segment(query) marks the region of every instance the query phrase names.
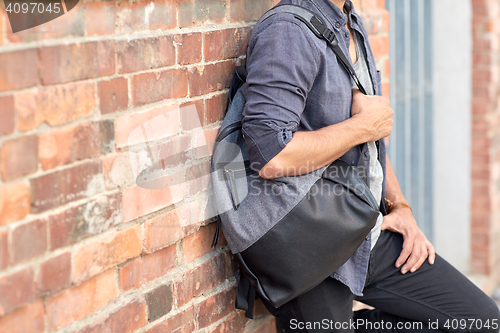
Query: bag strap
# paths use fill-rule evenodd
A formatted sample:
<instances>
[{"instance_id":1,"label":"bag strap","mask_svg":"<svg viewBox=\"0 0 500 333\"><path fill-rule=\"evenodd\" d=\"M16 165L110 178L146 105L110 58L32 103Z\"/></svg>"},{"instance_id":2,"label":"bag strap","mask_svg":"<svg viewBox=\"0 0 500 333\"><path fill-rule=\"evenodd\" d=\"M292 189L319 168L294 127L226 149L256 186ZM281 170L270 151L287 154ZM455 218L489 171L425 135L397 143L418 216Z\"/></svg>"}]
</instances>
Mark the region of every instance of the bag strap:
<instances>
[{"instance_id":1,"label":"bag strap","mask_svg":"<svg viewBox=\"0 0 500 333\"><path fill-rule=\"evenodd\" d=\"M334 32L328 28L324 20L319 16L313 12L307 9L297 5L278 5L266 12L257 23L256 26L266 20L270 17L278 13L288 13L292 14L306 25L318 38L324 39L336 55L338 59L354 81L361 92L366 95L366 91L362 85L352 66L338 44L338 40L337 40Z\"/></svg>"}]
</instances>

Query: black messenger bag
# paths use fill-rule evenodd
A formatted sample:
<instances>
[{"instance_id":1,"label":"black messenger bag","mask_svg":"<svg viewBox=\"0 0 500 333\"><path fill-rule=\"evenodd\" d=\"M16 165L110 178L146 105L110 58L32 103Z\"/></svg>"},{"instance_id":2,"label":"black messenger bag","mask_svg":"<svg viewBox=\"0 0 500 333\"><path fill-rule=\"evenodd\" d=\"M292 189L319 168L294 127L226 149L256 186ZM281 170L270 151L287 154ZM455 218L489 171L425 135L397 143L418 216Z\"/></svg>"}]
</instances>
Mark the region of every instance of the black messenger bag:
<instances>
[{"instance_id":1,"label":"black messenger bag","mask_svg":"<svg viewBox=\"0 0 500 333\"><path fill-rule=\"evenodd\" d=\"M236 308L246 310L246 317L253 318L253 303L256 296L255 291L274 306L279 307L297 296L314 288L346 262L361 244L375 225L379 214L378 205L364 179L358 176L356 168L341 160L336 160L328 166L306 195L300 202L259 239L245 250L236 254L240 267L236 274L238 285ZM241 130L241 120L244 102L232 103L236 95L246 97L246 73L243 67L238 67L230 87L228 108L214 147L212 158L212 181L218 184L214 189L214 197L225 202L232 202L235 213L244 198L238 191L238 182L250 176L260 178L255 171L250 170L249 163ZM303 22L320 38L325 39L363 93L365 92L349 63L340 49L333 33L319 16L301 7L292 5L282 5L273 8L265 14L257 24L278 12L293 13L295 17ZM214 238L213 247L218 243L221 225L225 223L238 223L236 214L231 215L232 221L228 221L228 216L221 212L218 217L216 234ZM238 169L232 167L238 155L242 163ZM229 149L224 147L235 147L239 149Z\"/></svg>"}]
</instances>

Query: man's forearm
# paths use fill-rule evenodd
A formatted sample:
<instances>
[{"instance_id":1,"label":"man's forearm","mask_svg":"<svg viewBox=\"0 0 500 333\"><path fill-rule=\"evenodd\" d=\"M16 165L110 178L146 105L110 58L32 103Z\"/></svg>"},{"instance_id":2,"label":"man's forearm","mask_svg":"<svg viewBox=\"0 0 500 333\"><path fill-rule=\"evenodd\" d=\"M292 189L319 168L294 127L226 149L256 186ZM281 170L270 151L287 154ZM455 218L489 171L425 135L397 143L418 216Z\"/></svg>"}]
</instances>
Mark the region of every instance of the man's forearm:
<instances>
[{"instance_id":1,"label":"man's forearm","mask_svg":"<svg viewBox=\"0 0 500 333\"><path fill-rule=\"evenodd\" d=\"M353 147L366 141L364 133L355 119L351 118L340 123L328 126L315 131L305 131L295 132L292 139L283 150L261 169L260 174L262 178L274 178L282 176L293 176L308 173L320 168L334 161L343 155Z\"/></svg>"},{"instance_id":2,"label":"man's forearm","mask_svg":"<svg viewBox=\"0 0 500 333\"><path fill-rule=\"evenodd\" d=\"M387 155L386 160L386 197L394 203L399 203L399 202L403 203L408 204L408 202L403 194L396 176L391 164Z\"/></svg>"}]
</instances>

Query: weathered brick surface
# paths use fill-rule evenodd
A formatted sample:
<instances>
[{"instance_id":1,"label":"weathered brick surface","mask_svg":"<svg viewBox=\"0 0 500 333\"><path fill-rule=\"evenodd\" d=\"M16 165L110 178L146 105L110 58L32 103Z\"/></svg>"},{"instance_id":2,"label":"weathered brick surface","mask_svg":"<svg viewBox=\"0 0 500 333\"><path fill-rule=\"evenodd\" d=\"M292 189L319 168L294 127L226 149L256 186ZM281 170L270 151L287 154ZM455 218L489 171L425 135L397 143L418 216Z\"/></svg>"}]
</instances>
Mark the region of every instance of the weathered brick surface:
<instances>
[{"instance_id":1,"label":"weathered brick surface","mask_svg":"<svg viewBox=\"0 0 500 333\"><path fill-rule=\"evenodd\" d=\"M195 327L195 318L194 307L191 307L173 316L162 322L147 330L146 333L162 333L167 332L186 333L190 333L194 331Z\"/></svg>"},{"instance_id":2,"label":"weathered brick surface","mask_svg":"<svg viewBox=\"0 0 500 333\"><path fill-rule=\"evenodd\" d=\"M218 30L204 34L204 55L206 61L210 61L223 60L231 58L235 58L245 54L248 40L251 31L250 28L238 28L234 29Z\"/></svg>"},{"instance_id":3,"label":"weathered brick surface","mask_svg":"<svg viewBox=\"0 0 500 333\"><path fill-rule=\"evenodd\" d=\"M30 223L22 225L13 230L11 247L12 251L12 260L14 264L27 260L42 254L47 250L47 223L43 220L38 220Z\"/></svg>"},{"instance_id":4,"label":"weathered brick surface","mask_svg":"<svg viewBox=\"0 0 500 333\"><path fill-rule=\"evenodd\" d=\"M66 246L74 244L82 240L105 231L112 227L117 225L122 222L121 199L121 193L108 196L100 196L84 204L68 209L61 213L49 217L48 221L49 225L50 243L50 249L53 250Z\"/></svg>"},{"instance_id":5,"label":"weathered brick surface","mask_svg":"<svg viewBox=\"0 0 500 333\"><path fill-rule=\"evenodd\" d=\"M40 333L44 332L45 328L44 323L44 314L43 301L38 301L38 302L31 304L12 313L3 317L0 317L0 332L19 333Z\"/></svg>"},{"instance_id":6,"label":"weathered brick surface","mask_svg":"<svg viewBox=\"0 0 500 333\"><path fill-rule=\"evenodd\" d=\"M50 298L46 302L45 310L47 315L47 324L49 332L53 332L60 328L65 327L72 323L81 319L107 306L110 301L114 300L117 296L118 291L114 271L110 270L78 286L63 291Z\"/></svg>"},{"instance_id":7,"label":"weathered brick surface","mask_svg":"<svg viewBox=\"0 0 500 333\"><path fill-rule=\"evenodd\" d=\"M123 307L97 324L79 331L81 333L95 333L110 332L131 333L145 325L145 306L143 302L135 301Z\"/></svg>"},{"instance_id":8,"label":"weathered brick surface","mask_svg":"<svg viewBox=\"0 0 500 333\"><path fill-rule=\"evenodd\" d=\"M226 14L226 9L229 4L227 0L179 0L179 26L184 27L203 24L206 23L222 23Z\"/></svg>"},{"instance_id":9,"label":"weathered brick surface","mask_svg":"<svg viewBox=\"0 0 500 333\"><path fill-rule=\"evenodd\" d=\"M137 259L128 263L122 268L119 271L120 287L124 290L136 289L149 282L161 277L169 272L175 265L176 247L173 245L164 249Z\"/></svg>"},{"instance_id":10,"label":"weathered brick surface","mask_svg":"<svg viewBox=\"0 0 500 333\"><path fill-rule=\"evenodd\" d=\"M0 135L4 135L9 134L13 132L15 128L15 117L14 100L12 95L0 97L0 118L2 121L0 124Z\"/></svg>"},{"instance_id":11,"label":"weathered brick surface","mask_svg":"<svg viewBox=\"0 0 500 333\"><path fill-rule=\"evenodd\" d=\"M81 83L53 86L31 90L25 90L15 94L15 108L18 114L18 126L20 131L26 131L36 128L45 122L50 125L54 126L63 124L74 121L82 117L87 117L91 116L96 105L95 92L95 84L91 82L84 82Z\"/></svg>"},{"instance_id":12,"label":"weathered brick surface","mask_svg":"<svg viewBox=\"0 0 500 333\"><path fill-rule=\"evenodd\" d=\"M170 66L175 64L175 55L174 38L171 36L163 36L161 37L157 37L144 39L144 38L132 40L122 41L117 45L117 67L119 73L124 73L135 72L143 70Z\"/></svg>"},{"instance_id":13,"label":"weathered brick surface","mask_svg":"<svg viewBox=\"0 0 500 333\"><path fill-rule=\"evenodd\" d=\"M1 186L0 187L0 225L4 225L22 219L30 213L30 190L28 184L25 182L20 182L18 183L11 183Z\"/></svg>"},{"instance_id":14,"label":"weathered brick surface","mask_svg":"<svg viewBox=\"0 0 500 333\"><path fill-rule=\"evenodd\" d=\"M113 2L90 2L85 4L85 27L87 35L104 35L111 34L115 32L116 13L116 4Z\"/></svg>"},{"instance_id":15,"label":"weathered brick surface","mask_svg":"<svg viewBox=\"0 0 500 333\"><path fill-rule=\"evenodd\" d=\"M113 332L188 333L195 331L220 332L274 332L274 321L260 301L256 303L255 320L251 321L234 308L235 286L232 278L238 265L223 235L216 249L210 247L216 227L209 207L210 155L227 104L228 88L236 63L243 63L247 42L255 22L276 0L191 0L87 1L65 0L68 13L55 20L15 34L11 32L4 7L0 11L0 332L50 332L109 333ZM473 216L476 230L472 239L474 255L480 269L485 262L497 263L489 251L500 251L491 240L499 231L489 229L493 224L484 210L497 205L500 200L483 197L491 192L486 182L497 174L480 163L495 163L498 153L475 154L474 176L479 182L474 188L475 204L484 211ZM475 147L490 147L499 139L485 136L500 120L491 116L491 103L497 100L495 90L488 87L498 79L496 73L481 66L474 76ZM372 38L379 68L382 72L384 94L388 94L389 61L387 52L388 16L382 0L354 0ZM482 66L491 66L497 57L489 50L497 45L495 38L476 36L475 61ZM480 30L493 35L497 28L489 14L493 9L481 10L473 24ZM148 171L161 171L149 178Z\"/></svg>"},{"instance_id":16,"label":"weathered brick surface","mask_svg":"<svg viewBox=\"0 0 500 333\"><path fill-rule=\"evenodd\" d=\"M67 252L45 261L40 266L36 282L37 292L40 295L49 294L53 294L70 285L71 281L71 253Z\"/></svg>"},{"instance_id":17,"label":"weathered brick surface","mask_svg":"<svg viewBox=\"0 0 500 333\"><path fill-rule=\"evenodd\" d=\"M1 178L6 181L36 172L38 165L38 136L27 136L19 139L16 139L5 142L0 148L0 170ZM23 152L23 154L19 154L19 152Z\"/></svg>"},{"instance_id":18,"label":"weathered brick surface","mask_svg":"<svg viewBox=\"0 0 500 333\"><path fill-rule=\"evenodd\" d=\"M104 183L101 171L101 163L98 161L90 161L72 168L54 172L31 180L31 204L33 212L42 212L79 199L99 193L104 186Z\"/></svg>"},{"instance_id":19,"label":"weathered brick surface","mask_svg":"<svg viewBox=\"0 0 500 333\"><path fill-rule=\"evenodd\" d=\"M188 33L190 34L175 35L175 41L177 44L177 60L178 64L184 65L188 64L197 63L202 60L202 33Z\"/></svg>"},{"instance_id":20,"label":"weathered brick surface","mask_svg":"<svg viewBox=\"0 0 500 333\"><path fill-rule=\"evenodd\" d=\"M76 250L74 255L73 270L73 282L81 282L131 258L138 256L142 250L142 245L140 225L132 228L97 239L94 242L87 244Z\"/></svg>"},{"instance_id":21,"label":"weathered brick surface","mask_svg":"<svg viewBox=\"0 0 500 333\"><path fill-rule=\"evenodd\" d=\"M2 269L6 268L9 264L10 260L9 259L8 238L8 234L7 230L2 230L4 231L0 231L0 269Z\"/></svg>"},{"instance_id":22,"label":"weathered brick surface","mask_svg":"<svg viewBox=\"0 0 500 333\"><path fill-rule=\"evenodd\" d=\"M174 282L176 289L177 306L181 307L193 298L198 296L210 289L222 283L229 276L233 274L227 271L227 254L223 253L211 259L199 266L179 276Z\"/></svg>"},{"instance_id":23,"label":"weathered brick surface","mask_svg":"<svg viewBox=\"0 0 500 333\"><path fill-rule=\"evenodd\" d=\"M34 300L35 292L33 278L33 270L30 268L25 269L0 278L0 295L3 295L0 299L0 317L18 308L30 303Z\"/></svg>"},{"instance_id":24,"label":"weathered brick surface","mask_svg":"<svg viewBox=\"0 0 500 333\"><path fill-rule=\"evenodd\" d=\"M99 156L102 154L102 148L101 127L99 123L87 123L79 125L68 127L61 130L49 132L41 136L38 141L39 145L39 158L44 170L50 169L77 161Z\"/></svg>"},{"instance_id":25,"label":"weathered brick surface","mask_svg":"<svg viewBox=\"0 0 500 333\"><path fill-rule=\"evenodd\" d=\"M132 101L134 106L157 102L161 100L168 99L179 98L187 96L188 88L188 74L186 69L171 69L168 70L142 74L136 75L131 78L132 92Z\"/></svg>"},{"instance_id":26,"label":"weathered brick surface","mask_svg":"<svg viewBox=\"0 0 500 333\"><path fill-rule=\"evenodd\" d=\"M0 53L0 91L14 90L16 89L28 87L36 85L39 81L38 75L37 52L35 48L21 51L8 53Z\"/></svg>"},{"instance_id":27,"label":"weathered brick surface","mask_svg":"<svg viewBox=\"0 0 500 333\"><path fill-rule=\"evenodd\" d=\"M102 81L98 83L98 92L100 107L101 114L106 114L127 109L129 100L128 95L128 79L124 78L117 78L110 80L106 81Z\"/></svg>"},{"instance_id":28,"label":"weathered brick surface","mask_svg":"<svg viewBox=\"0 0 500 333\"><path fill-rule=\"evenodd\" d=\"M80 43L62 46L44 47L39 50L41 83L45 85L60 83L99 77L113 74L115 71L114 43L108 41L102 42L98 42Z\"/></svg>"},{"instance_id":29,"label":"weathered brick surface","mask_svg":"<svg viewBox=\"0 0 500 333\"><path fill-rule=\"evenodd\" d=\"M163 285L150 292L145 295L145 299L148 306L148 321L152 322L165 315L170 312L173 306L173 300L172 289L171 285Z\"/></svg>"},{"instance_id":30,"label":"weathered brick surface","mask_svg":"<svg viewBox=\"0 0 500 333\"><path fill-rule=\"evenodd\" d=\"M228 61L202 66L192 68L189 73L189 78L190 92L191 96L196 96L227 88L228 88L234 72L234 60L228 60Z\"/></svg>"}]
</instances>

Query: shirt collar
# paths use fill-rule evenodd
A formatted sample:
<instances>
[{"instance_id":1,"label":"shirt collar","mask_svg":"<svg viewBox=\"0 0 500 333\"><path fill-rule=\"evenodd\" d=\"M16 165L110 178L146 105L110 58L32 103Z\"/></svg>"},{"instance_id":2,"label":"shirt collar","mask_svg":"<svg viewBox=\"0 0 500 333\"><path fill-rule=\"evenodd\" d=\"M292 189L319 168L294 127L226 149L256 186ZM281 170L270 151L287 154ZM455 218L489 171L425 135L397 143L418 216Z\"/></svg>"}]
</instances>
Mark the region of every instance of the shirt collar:
<instances>
[{"instance_id":1,"label":"shirt collar","mask_svg":"<svg viewBox=\"0 0 500 333\"><path fill-rule=\"evenodd\" d=\"M343 27L347 24L347 15L338 7L329 0L310 0L330 22L335 30L339 31ZM356 13L354 10L354 6L350 0L345 0L345 7L349 14L351 19L356 17Z\"/></svg>"}]
</instances>

